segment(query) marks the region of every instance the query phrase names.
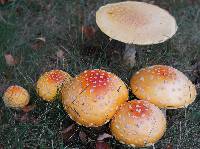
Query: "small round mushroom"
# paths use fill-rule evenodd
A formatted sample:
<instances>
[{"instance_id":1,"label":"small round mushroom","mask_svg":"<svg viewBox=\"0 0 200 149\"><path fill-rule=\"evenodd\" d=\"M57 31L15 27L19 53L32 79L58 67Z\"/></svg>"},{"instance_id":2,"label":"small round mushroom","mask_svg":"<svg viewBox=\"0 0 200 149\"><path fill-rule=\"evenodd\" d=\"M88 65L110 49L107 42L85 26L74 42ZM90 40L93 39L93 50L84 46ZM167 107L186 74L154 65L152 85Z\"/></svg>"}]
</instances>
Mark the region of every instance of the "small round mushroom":
<instances>
[{"instance_id":1,"label":"small round mushroom","mask_svg":"<svg viewBox=\"0 0 200 149\"><path fill-rule=\"evenodd\" d=\"M155 65L150 67L149 67L139 70L136 74L132 76L130 86L131 84L132 92L140 99L147 100L152 103L161 108L174 109L186 107L194 101L196 97L196 89L194 85L192 83L183 73L176 69L172 67L164 65Z\"/></svg>"},{"instance_id":2,"label":"small round mushroom","mask_svg":"<svg viewBox=\"0 0 200 149\"><path fill-rule=\"evenodd\" d=\"M3 96L3 100L5 104L7 107L16 108L22 108L26 106L27 105L28 105L30 98L30 96L26 89L25 89L22 87L17 85L13 85L9 87L5 92Z\"/></svg>"},{"instance_id":3,"label":"small round mushroom","mask_svg":"<svg viewBox=\"0 0 200 149\"><path fill-rule=\"evenodd\" d=\"M133 100L127 102L123 104L114 116L112 120L110 125L111 131L115 138L122 143L130 145L134 147L143 147L152 145L158 141L164 134L166 130L166 121L165 117L160 109L147 101L141 100Z\"/></svg>"},{"instance_id":4,"label":"small round mushroom","mask_svg":"<svg viewBox=\"0 0 200 149\"><path fill-rule=\"evenodd\" d=\"M83 72L77 76L73 79L70 85L64 85L62 92L62 97L64 109L65 109L70 117L79 124L88 127L96 127L101 126L109 121L113 116L120 105L128 99L128 90L125 84L120 78L113 74L99 69L93 70L87 70Z\"/></svg>"},{"instance_id":5,"label":"small round mushroom","mask_svg":"<svg viewBox=\"0 0 200 149\"><path fill-rule=\"evenodd\" d=\"M98 26L101 30L103 32L111 38L125 43L127 44L126 46L125 51L123 58L124 62L131 67L133 67L136 61L132 59L135 58L135 47L128 44L142 45L148 45L161 43L172 37L176 32L178 27L177 26L176 21L173 16L172 16L165 10L155 5L149 4L144 2L130 1L126 1L124 2L119 2L110 4L100 7L96 14L96 22Z\"/></svg>"},{"instance_id":6,"label":"small round mushroom","mask_svg":"<svg viewBox=\"0 0 200 149\"><path fill-rule=\"evenodd\" d=\"M61 88L64 82L67 86L72 78L68 73L61 70L52 70L50 71L45 73L41 75L37 82L36 86L36 90L39 96L44 100L49 101L53 101L57 95L59 95Z\"/></svg>"}]
</instances>

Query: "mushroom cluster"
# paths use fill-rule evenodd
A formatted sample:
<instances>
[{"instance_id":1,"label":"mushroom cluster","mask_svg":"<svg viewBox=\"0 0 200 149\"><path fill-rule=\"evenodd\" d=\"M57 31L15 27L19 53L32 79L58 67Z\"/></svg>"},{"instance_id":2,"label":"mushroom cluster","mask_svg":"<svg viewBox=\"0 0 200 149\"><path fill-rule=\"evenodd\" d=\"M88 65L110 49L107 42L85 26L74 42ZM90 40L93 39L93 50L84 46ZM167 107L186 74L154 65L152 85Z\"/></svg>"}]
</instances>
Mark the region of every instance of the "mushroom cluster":
<instances>
[{"instance_id":1,"label":"mushroom cluster","mask_svg":"<svg viewBox=\"0 0 200 149\"><path fill-rule=\"evenodd\" d=\"M86 127L96 127L104 125L111 120L110 125L110 130L114 137L122 143L135 147L143 147L152 145L158 141L165 133L167 124L166 117L159 108L172 109L182 108L186 107L194 101L196 97L196 88L188 78L180 71L172 67L164 65L155 65L150 67L144 68L135 73L131 78L130 83L130 88L137 99L128 101L129 99L128 89L125 83L116 75L101 69L86 70L73 78L67 72L60 70L53 70L46 72L40 76L36 83L36 90L38 95L45 101L52 101L60 95L64 110L68 113L69 117L77 123ZM135 2L131 1L112 4L107 5L100 8L97 13L97 23L102 31L103 31L112 38L126 43L141 44L152 44L164 42L175 34L177 28L175 19L167 12L159 7L141 2ZM22 108L28 105L30 97L27 90L17 85L13 85L6 90L3 96L4 103L7 107L16 108ZM144 9L147 11L142 11Z\"/></svg>"},{"instance_id":2,"label":"mushroom cluster","mask_svg":"<svg viewBox=\"0 0 200 149\"><path fill-rule=\"evenodd\" d=\"M186 107L194 101L196 97L196 88L192 83L183 73L176 69L172 67L164 65L156 65L145 68L138 71L131 77L130 84L133 94L140 100L134 100L124 103L116 113L114 117L111 122L111 131L115 138L121 142L135 147L143 147L147 146L152 145L158 141L163 135L166 129L166 116L159 108L173 109L182 108Z\"/></svg>"},{"instance_id":3,"label":"mushroom cluster","mask_svg":"<svg viewBox=\"0 0 200 149\"><path fill-rule=\"evenodd\" d=\"M133 75L130 81L130 86L133 93L138 99L129 101L128 89L126 85L119 77L112 73L100 69L86 70L73 78L68 73L61 70L52 70L40 76L36 84L36 91L41 98L46 101L53 101L58 93L61 95L62 102L64 109L68 114L70 118L80 125L87 127L96 127L104 125L111 120L110 125L110 129L114 137L122 143L135 147L143 147L155 144L165 133L167 124L166 117L159 108L181 108L186 107L194 101L196 96L196 91L195 87L189 79L180 71L172 67L164 65L155 65L140 70ZM4 102L7 107L16 108L24 108L29 102L29 93L23 88L14 84L6 90L3 97Z\"/></svg>"}]
</instances>

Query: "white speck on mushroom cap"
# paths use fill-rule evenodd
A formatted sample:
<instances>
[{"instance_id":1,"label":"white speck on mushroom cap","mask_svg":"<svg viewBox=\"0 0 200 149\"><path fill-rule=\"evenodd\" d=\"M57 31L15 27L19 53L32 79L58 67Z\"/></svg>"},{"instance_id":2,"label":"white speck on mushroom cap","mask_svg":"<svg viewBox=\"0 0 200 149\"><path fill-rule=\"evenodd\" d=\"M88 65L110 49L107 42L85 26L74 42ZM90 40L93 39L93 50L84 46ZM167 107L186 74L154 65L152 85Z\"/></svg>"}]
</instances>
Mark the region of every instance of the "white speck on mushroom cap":
<instances>
[{"instance_id":1,"label":"white speck on mushroom cap","mask_svg":"<svg viewBox=\"0 0 200 149\"><path fill-rule=\"evenodd\" d=\"M79 77L81 80L83 86L87 87L86 91L88 89L94 89L94 93L95 92L97 92L101 90L103 91L107 91L107 89L111 88L109 87L113 85L112 82L109 81L113 80L111 78L113 77L110 72L107 72L103 70L97 69L93 70L90 70L84 71L83 75L80 75ZM93 92L89 92L92 93L93 93Z\"/></svg>"},{"instance_id":2,"label":"white speck on mushroom cap","mask_svg":"<svg viewBox=\"0 0 200 149\"><path fill-rule=\"evenodd\" d=\"M63 82L66 77L65 71L64 73L62 70L52 70L50 71L45 73L44 75L47 75L47 79L50 81L54 81L60 83L58 82Z\"/></svg>"},{"instance_id":3,"label":"white speck on mushroom cap","mask_svg":"<svg viewBox=\"0 0 200 149\"><path fill-rule=\"evenodd\" d=\"M140 77L140 80L143 81L144 81L144 77Z\"/></svg>"}]
</instances>

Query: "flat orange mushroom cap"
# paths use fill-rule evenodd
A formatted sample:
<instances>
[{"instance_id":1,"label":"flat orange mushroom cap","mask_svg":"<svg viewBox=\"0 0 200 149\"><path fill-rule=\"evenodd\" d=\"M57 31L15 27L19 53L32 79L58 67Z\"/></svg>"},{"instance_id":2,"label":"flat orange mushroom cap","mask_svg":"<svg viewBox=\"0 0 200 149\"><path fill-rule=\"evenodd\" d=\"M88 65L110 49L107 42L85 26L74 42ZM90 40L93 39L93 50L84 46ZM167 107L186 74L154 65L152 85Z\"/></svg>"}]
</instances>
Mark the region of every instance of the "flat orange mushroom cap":
<instances>
[{"instance_id":1,"label":"flat orange mushroom cap","mask_svg":"<svg viewBox=\"0 0 200 149\"><path fill-rule=\"evenodd\" d=\"M173 16L172 16L165 10L155 5L149 4L144 2L130 1L126 1L124 2L120 2L116 3L108 4L99 8L99 9L96 13L96 22L98 26L101 30L103 32L111 38L125 43L142 45L155 44L163 42L172 37L176 33L177 27L176 21Z\"/></svg>"}]
</instances>

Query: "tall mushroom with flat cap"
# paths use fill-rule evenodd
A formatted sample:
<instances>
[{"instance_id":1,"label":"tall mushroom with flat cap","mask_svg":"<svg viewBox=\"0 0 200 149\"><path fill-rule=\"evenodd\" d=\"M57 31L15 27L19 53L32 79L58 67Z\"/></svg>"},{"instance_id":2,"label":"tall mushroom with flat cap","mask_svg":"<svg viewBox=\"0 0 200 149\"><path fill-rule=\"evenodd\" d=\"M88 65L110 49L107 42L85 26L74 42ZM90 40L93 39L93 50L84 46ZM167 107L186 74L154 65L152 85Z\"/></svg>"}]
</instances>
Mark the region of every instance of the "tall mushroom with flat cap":
<instances>
[{"instance_id":1,"label":"tall mushroom with flat cap","mask_svg":"<svg viewBox=\"0 0 200 149\"><path fill-rule=\"evenodd\" d=\"M112 118L119 106L123 103L128 100L128 90L126 86L122 80L118 77L112 73L104 71L105 70L96 69L94 70L87 70L83 72L77 76L73 79L70 85L64 85L62 89L62 99L64 108L67 112L70 117L79 124L88 127L94 127L101 126L106 123Z\"/></svg>"},{"instance_id":2,"label":"tall mushroom with flat cap","mask_svg":"<svg viewBox=\"0 0 200 149\"><path fill-rule=\"evenodd\" d=\"M135 56L135 48L132 44L141 45L148 45L161 43L172 37L176 33L177 27L176 21L175 21L174 17L170 15L167 11L155 5L149 4L144 2L128 1L116 3L108 4L99 8L99 9L96 13L96 22L98 26L101 30L103 32L111 38L122 42L126 43L126 47L125 51L124 56L125 63L132 67L134 64L134 59L131 58Z\"/></svg>"},{"instance_id":3,"label":"tall mushroom with flat cap","mask_svg":"<svg viewBox=\"0 0 200 149\"><path fill-rule=\"evenodd\" d=\"M182 108L186 107L194 101L196 97L196 90L195 86L183 73L176 69L172 67L164 65L155 65L153 66L141 69L132 76L130 83L133 94L134 94L140 99L147 100L152 103L161 108L169 109L173 109Z\"/></svg>"}]
</instances>

